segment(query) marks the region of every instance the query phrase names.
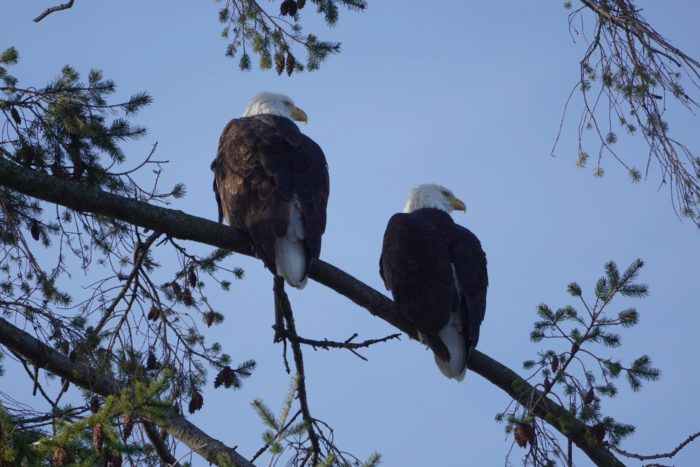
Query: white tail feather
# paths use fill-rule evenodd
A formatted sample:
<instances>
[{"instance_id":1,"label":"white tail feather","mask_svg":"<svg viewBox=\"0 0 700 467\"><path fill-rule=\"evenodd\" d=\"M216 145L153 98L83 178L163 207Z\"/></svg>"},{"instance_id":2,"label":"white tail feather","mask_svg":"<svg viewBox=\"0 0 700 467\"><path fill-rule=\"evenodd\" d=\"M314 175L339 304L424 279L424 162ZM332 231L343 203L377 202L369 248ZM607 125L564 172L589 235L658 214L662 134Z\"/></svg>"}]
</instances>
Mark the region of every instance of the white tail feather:
<instances>
[{"instance_id":1,"label":"white tail feather","mask_svg":"<svg viewBox=\"0 0 700 467\"><path fill-rule=\"evenodd\" d=\"M435 356L435 361L439 369L444 376L458 381L462 381L466 372L466 368L467 350L461 320L457 312L450 313L450 320L439 332L440 339L442 340L450 354L450 361L446 362Z\"/></svg>"},{"instance_id":2,"label":"white tail feather","mask_svg":"<svg viewBox=\"0 0 700 467\"><path fill-rule=\"evenodd\" d=\"M304 247L302 243L297 241L291 241L285 237L279 238L275 241L275 256L278 276L282 276L288 284L299 289L303 289L307 282L306 269L306 255Z\"/></svg>"},{"instance_id":3,"label":"white tail feather","mask_svg":"<svg viewBox=\"0 0 700 467\"><path fill-rule=\"evenodd\" d=\"M277 239L274 246L277 271L277 275L283 277L288 284L299 289L303 289L307 281L306 270L307 272L307 263L305 247L302 242L305 236L300 204L295 194L293 202L290 207L291 210L290 221L287 227L286 236Z\"/></svg>"}]
</instances>

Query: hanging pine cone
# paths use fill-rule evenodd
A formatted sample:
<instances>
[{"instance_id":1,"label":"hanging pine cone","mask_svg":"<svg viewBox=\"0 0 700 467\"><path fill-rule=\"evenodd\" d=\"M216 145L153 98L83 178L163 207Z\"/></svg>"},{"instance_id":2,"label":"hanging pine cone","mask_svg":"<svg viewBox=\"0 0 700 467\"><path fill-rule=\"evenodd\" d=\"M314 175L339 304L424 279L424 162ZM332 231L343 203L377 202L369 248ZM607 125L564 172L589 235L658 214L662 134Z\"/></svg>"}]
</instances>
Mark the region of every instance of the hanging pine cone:
<instances>
[{"instance_id":1,"label":"hanging pine cone","mask_svg":"<svg viewBox=\"0 0 700 467\"><path fill-rule=\"evenodd\" d=\"M128 412L124 415L123 434L123 438L125 443L132 433L134 425L133 414L132 412Z\"/></svg>"},{"instance_id":2,"label":"hanging pine cone","mask_svg":"<svg viewBox=\"0 0 700 467\"><path fill-rule=\"evenodd\" d=\"M558 356L554 355L551 360L551 369L552 373L556 373L559 367L559 360Z\"/></svg>"},{"instance_id":3,"label":"hanging pine cone","mask_svg":"<svg viewBox=\"0 0 700 467\"><path fill-rule=\"evenodd\" d=\"M93 414L97 413L99 411L100 407L100 402L98 398L97 397L93 397L90 402L90 409Z\"/></svg>"},{"instance_id":4,"label":"hanging pine cone","mask_svg":"<svg viewBox=\"0 0 700 467\"><path fill-rule=\"evenodd\" d=\"M187 287L183 290L182 294L182 298L183 302L186 306L190 306L194 305L194 301L189 287Z\"/></svg>"},{"instance_id":5,"label":"hanging pine cone","mask_svg":"<svg viewBox=\"0 0 700 467\"><path fill-rule=\"evenodd\" d=\"M54 450L52 456L52 466L57 467L61 467L66 466L73 462L72 456L70 454L65 448L59 447Z\"/></svg>"},{"instance_id":6,"label":"hanging pine cone","mask_svg":"<svg viewBox=\"0 0 700 467\"><path fill-rule=\"evenodd\" d=\"M238 383L237 378L234 372L230 366L225 366L217 375L214 382L214 387L217 388L222 385L226 388L230 388L231 386L238 387Z\"/></svg>"},{"instance_id":7,"label":"hanging pine cone","mask_svg":"<svg viewBox=\"0 0 700 467\"><path fill-rule=\"evenodd\" d=\"M285 16L289 14L290 4L291 3L287 0L283 0L283 1L280 6L280 16Z\"/></svg>"},{"instance_id":8,"label":"hanging pine cone","mask_svg":"<svg viewBox=\"0 0 700 467\"><path fill-rule=\"evenodd\" d=\"M583 399L584 404L587 405L593 402L594 398L594 390L592 386L587 393L585 395Z\"/></svg>"},{"instance_id":9,"label":"hanging pine cone","mask_svg":"<svg viewBox=\"0 0 700 467\"><path fill-rule=\"evenodd\" d=\"M190 266L188 269L188 282L190 286L191 287L195 287L197 283L197 277L194 266Z\"/></svg>"},{"instance_id":10,"label":"hanging pine cone","mask_svg":"<svg viewBox=\"0 0 700 467\"><path fill-rule=\"evenodd\" d=\"M33 239L37 242L40 238L41 230L39 223L34 219L32 219L30 227L30 231Z\"/></svg>"},{"instance_id":11,"label":"hanging pine cone","mask_svg":"<svg viewBox=\"0 0 700 467\"><path fill-rule=\"evenodd\" d=\"M148 370L154 370L158 368L158 363L157 359L155 355L150 349L147 358L147 362L146 366Z\"/></svg>"},{"instance_id":12,"label":"hanging pine cone","mask_svg":"<svg viewBox=\"0 0 700 467\"><path fill-rule=\"evenodd\" d=\"M149 311L148 316L147 315L148 320L155 321L158 319L160 312L159 314L159 310L154 304Z\"/></svg>"},{"instance_id":13,"label":"hanging pine cone","mask_svg":"<svg viewBox=\"0 0 700 467\"><path fill-rule=\"evenodd\" d=\"M528 442L532 445L536 444L535 443L535 436L533 427L531 425L524 423L519 423L514 430L514 436L515 440L519 447L524 448L526 447Z\"/></svg>"},{"instance_id":14,"label":"hanging pine cone","mask_svg":"<svg viewBox=\"0 0 700 467\"><path fill-rule=\"evenodd\" d=\"M17 111L15 107L11 107L10 112L13 119L17 125L20 125L22 121L18 111Z\"/></svg>"},{"instance_id":15,"label":"hanging pine cone","mask_svg":"<svg viewBox=\"0 0 700 467\"><path fill-rule=\"evenodd\" d=\"M196 391L189 403L188 410L190 414L192 414L197 411L201 409L203 405L203 397L201 393L197 392Z\"/></svg>"},{"instance_id":16,"label":"hanging pine cone","mask_svg":"<svg viewBox=\"0 0 700 467\"><path fill-rule=\"evenodd\" d=\"M275 59L276 71L278 75L281 75L284 70L285 66L285 62L284 55L282 54L276 54Z\"/></svg>"},{"instance_id":17,"label":"hanging pine cone","mask_svg":"<svg viewBox=\"0 0 700 467\"><path fill-rule=\"evenodd\" d=\"M208 327L211 327L212 323L213 324L215 317L215 312L213 311L208 311L204 316L204 320Z\"/></svg>"},{"instance_id":18,"label":"hanging pine cone","mask_svg":"<svg viewBox=\"0 0 700 467\"><path fill-rule=\"evenodd\" d=\"M546 377L544 381L544 389L545 393L547 393L551 390L552 384L552 383L548 377Z\"/></svg>"},{"instance_id":19,"label":"hanging pine cone","mask_svg":"<svg viewBox=\"0 0 700 467\"><path fill-rule=\"evenodd\" d=\"M176 282L174 280L171 284L171 288L172 288L174 295L175 293L176 298L181 298L182 293L182 289L180 285Z\"/></svg>"},{"instance_id":20,"label":"hanging pine cone","mask_svg":"<svg viewBox=\"0 0 700 467\"><path fill-rule=\"evenodd\" d=\"M293 73L294 69L295 61L295 57L290 53L287 54L286 63L286 71L289 77Z\"/></svg>"},{"instance_id":21,"label":"hanging pine cone","mask_svg":"<svg viewBox=\"0 0 700 467\"><path fill-rule=\"evenodd\" d=\"M306 0L297 0L296 3L297 9L300 10L305 6Z\"/></svg>"},{"instance_id":22,"label":"hanging pine cone","mask_svg":"<svg viewBox=\"0 0 700 467\"><path fill-rule=\"evenodd\" d=\"M104 427L102 423L99 422L94 425L93 432L92 440L93 446L96 452L100 453L103 451L104 437Z\"/></svg>"},{"instance_id":23,"label":"hanging pine cone","mask_svg":"<svg viewBox=\"0 0 700 467\"><path fill-rule=\"evenodd\" d=\"M297 3L292 0L288 0L289 8L288 14L292 17L296 16L297 12Z\"/></svg>"}]
</instances>

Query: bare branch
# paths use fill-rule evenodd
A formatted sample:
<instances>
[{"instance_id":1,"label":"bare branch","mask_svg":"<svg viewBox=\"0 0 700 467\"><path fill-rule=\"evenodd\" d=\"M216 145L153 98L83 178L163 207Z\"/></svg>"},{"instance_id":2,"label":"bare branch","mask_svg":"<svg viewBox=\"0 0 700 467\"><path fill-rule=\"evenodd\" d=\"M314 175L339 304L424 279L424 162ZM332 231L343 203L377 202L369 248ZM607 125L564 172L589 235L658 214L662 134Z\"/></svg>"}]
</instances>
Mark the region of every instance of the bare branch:
<instances>
[{"instance_id":1,"label":"bare branch","mask_svg":"<svg viewBox=\"0 0 700 467\"><path fill-rule=\"evenodd\" d=\"M634 453L629 452L612 445L608 445L607 447L612 450L626 457L632 458L640 460L651 460L663 458L671 458L673 457L691 442L700 437L700 431L689 436L674 449L670 452L650 455L642 455Z\"/></svg>"},{"instance_id":2,"label":"bare branch","mask_svg":"<svg viewBox=\"0 0 700 467\"><path fill-rule=\"evenodd\" d=\"M317 465L319 460L320 448L318 436L314 428L314 423L315 419L311 415L308 403L303 356L300 343L297 340L291 339L291 343L297 374L297 392L303 418L307 426L307 432L312 446L311 461L311 465ZM274 277L275 306L283 317L285 322L285 333L293 337L291 338L298 338L295 325L294 318L290 303L284 289L284 279L279 276Z\"/></svg>"},{"instance_id":3,"label":"bare branch","mask_svg":"<svg viewBox=\"0 0 700 467\"><path fill-rule=\"evenodd\" d=\"M51 7L47 9L37 16L33 21L38 23L39 22L49 15L56 12L64 10L69 9L73 6L74 0L69 0L68 2Z\"/></svg>"}]
</instances>

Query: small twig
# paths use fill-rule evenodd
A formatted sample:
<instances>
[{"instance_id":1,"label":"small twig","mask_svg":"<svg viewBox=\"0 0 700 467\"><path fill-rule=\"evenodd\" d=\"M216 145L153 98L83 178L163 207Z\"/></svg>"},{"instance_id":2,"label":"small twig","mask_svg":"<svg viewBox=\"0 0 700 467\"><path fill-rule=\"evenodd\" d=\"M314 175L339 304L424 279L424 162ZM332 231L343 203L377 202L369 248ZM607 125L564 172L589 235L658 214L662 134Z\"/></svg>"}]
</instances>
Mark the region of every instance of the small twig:
<instances>
[{"instance_id":1,"label":"small twig","mask_svg":"<svg viewBox=\"0 0 700 467\"><path fill-rule=\"evenodd\" d=\"M400 339L400 333L391 334L382 338L366 340L358 343L350 342L357 337L357 333L354 334L349 338L342 342L336 341L331 341L327 339L321 340L315 340L291 335L286 329L282 329L281 337L289 339L289 340L313 347L314 349L321 348L328 350L333 349L345 349L349 350L359 358L365 361L368 359L356 352L355 349L364 348L379 343L394 339Z\"/></svg>"},{"instance_id":2,"label":"small twig","mask_svg":"<svg viewBox=\"0 0 700 467\"><path fill-rule=\"evenodd\" d=\"M56 12L64 10L69 9L73 6L74 0L69 0L68 2L52 7L48 8L35 18L32 20L35 22L39 22L49 15Z\"/></svg>"},{"instance_id":3,"label":"small twig","mask_svg":"<svg viewBox=\"0 0 700 467\"><path fill-rule=\"evenodd\" d=\"M300 343L290 338L290 343L292 348L295 364L298 376L297 385L297 392L303 418L307 425L307 431L312 447L312 454L311 465L317 465L320 452L320 446L318 436L314 429L314 419L310 413L305 383L305 375L303 359L303 354ZM298 338L296 331L292 309L287 296L284 290L284 282L275 277L275 299L283 315L286 326L285 334L289 334L293 338Z\"/></svg>"},{"instance_id":4,"label":"small twig","mask_svg":"<svg viewBox=\"0 0 700 467\"><path fill-rule=\"evenodd\" d=\"M606 447L624 456L640 460L650 460L664 458L671 458L673 457L686 446L700 436L700 431L689 436L674 449L672 451L665 453L650 455L642 455L625 451L611 444L607 444Z\"/></svg>"}]
</instances>

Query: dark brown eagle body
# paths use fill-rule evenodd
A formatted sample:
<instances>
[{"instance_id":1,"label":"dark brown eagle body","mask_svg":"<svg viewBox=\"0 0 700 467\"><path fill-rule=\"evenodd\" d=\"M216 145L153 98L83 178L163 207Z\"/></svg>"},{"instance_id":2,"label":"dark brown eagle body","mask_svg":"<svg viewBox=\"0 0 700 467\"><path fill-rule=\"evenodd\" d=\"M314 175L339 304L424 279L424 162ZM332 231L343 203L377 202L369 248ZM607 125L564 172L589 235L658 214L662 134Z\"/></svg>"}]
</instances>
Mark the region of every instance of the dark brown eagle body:
<instances>
[{"instance_id":1,"label":"dark brown eagle body","mask_svg":"<svg viewBox=\"0 0 700 467\"><path fill-rule=\"evenodd\" d=\"M212 169L215 173L214 190L219 206L219 217L225 217L229 224L249 236L259 257L273 274L278 274L275 245L278 239L290 238L302 246L306 261L302 284L290 284L302 288L313 261L319 257L321 246L321 238L326 226L326 209L329 192L329 177L325 157L320 147L300 131L296 124L286 117L269 114L261 114L230 120L221 135L216 158L212 164Z\"/></svg>"},{"instance_id":2,"label":"dark brown eagle body","mask_svg":"<svg viewBox=\"0 0 700 467\"><path fill-rule=\"evenodd\" d=\"M433 208L422 208L409 213L399 213L391 217L386 228L380 260L380 274L386 286L392 293L400 313L411 321L419 332L422 341L433 351L437 365L445 376L459 380L463 378L470 351L478 344L480 327L485 314L488 281L486 256L477 237L469 230L455 223L447 212ZM458 356L459 362L450 367L450 358Z\"/></svg>"}]
</instances>

